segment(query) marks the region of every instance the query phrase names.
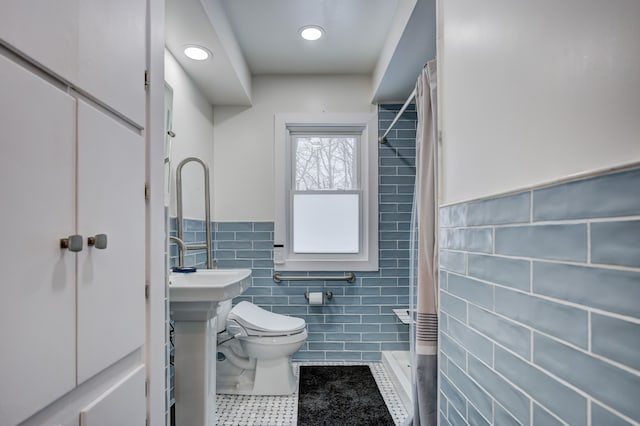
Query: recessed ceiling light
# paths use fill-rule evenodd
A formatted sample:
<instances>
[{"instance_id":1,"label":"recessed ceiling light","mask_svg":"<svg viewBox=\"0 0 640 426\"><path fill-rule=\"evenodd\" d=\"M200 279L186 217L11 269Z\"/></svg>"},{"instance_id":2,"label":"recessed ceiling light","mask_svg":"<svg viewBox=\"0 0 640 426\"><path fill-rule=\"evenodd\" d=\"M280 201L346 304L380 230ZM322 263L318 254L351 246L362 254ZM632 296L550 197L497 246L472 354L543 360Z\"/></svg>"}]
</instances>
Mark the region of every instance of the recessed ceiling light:
<instances>
[{"instance_id":1,"label":"recessed ceiling light","mask_svg":"<svg viewBox=\"0 0 640 426\"><path fill-rule=\"evenodd\" d=\"M302 27L299 31L300 36L306 40L312 41L317 40L323 36L324 31L321 27L314 25Z\"/></svg>"},{"instance_id":2,"label":"recessed ceiling light","mask_svg":"<svg viewBox=\"0 0 640 426\"><path fill-rule=\"evenodd\" d=\"M206 48L199 46L193 45L189 45L184 48L184 54L189 58L194 60L201 61L208 59L212 55Z\"/></svg>"}]
</instances>

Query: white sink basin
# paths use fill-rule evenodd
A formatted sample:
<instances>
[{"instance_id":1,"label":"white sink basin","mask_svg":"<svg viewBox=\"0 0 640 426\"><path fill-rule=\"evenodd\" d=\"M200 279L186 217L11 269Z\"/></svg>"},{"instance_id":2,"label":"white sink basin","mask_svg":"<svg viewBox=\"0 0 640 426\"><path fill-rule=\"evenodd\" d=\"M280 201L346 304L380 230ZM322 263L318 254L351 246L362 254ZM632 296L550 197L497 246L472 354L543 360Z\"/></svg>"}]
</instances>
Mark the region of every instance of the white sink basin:
<instances>
[{"instance_id":1,"label":"white sink basin","mask_svg":"<svg viewBox=\"0 0 640 426\"><path fill-rule=\"evenodd\" d=\"M169 298L170 302L219 302L231 299L243 293L250 285L250 281L251 269L199 269L194 272L188 273L171 272L169 276Z\"/></svg>"}]
</instances>

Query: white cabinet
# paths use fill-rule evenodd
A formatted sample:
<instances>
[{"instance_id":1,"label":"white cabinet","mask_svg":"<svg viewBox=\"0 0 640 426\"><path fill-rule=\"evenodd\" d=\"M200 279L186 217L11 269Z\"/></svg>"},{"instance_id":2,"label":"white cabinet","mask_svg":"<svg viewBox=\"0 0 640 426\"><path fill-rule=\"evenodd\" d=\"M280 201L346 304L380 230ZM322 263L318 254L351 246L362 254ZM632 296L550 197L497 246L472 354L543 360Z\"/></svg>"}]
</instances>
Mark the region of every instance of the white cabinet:
<instances>
[{"instance_id":1,"label":"white cabinet","mask_svg":"<svg viewBox=\"0 0 640 426\"><path fill-rule=\"evenodd\" d=\"M0 202L2 214L0 224L0 338L2 344L0 371L0 424L12 425L74 388L76 363L75 342L75 255L59 248L59 239L75 233L75 139L74 98L0 55L0 127L2 134L0 149Z\"/></svg>"},{"instance_id":2,"label":"white cabinet","mask_svg":"<svg viewBox=\"0 0 640 426\"><path fill-rule=\"evenodd\" d=\"M145 5L138 0L84 1L51 2L27 0L9 0L0 13L0 44L12 47L25 62L0 50L0 204L0 341L3 345L0 366L0 422L1 426L54 424L69 425L145 424L146 410L144 383L145 303L145 141L140 129L144 121ZM83 249L75 253L61 247L60 240L71 235L82 235ZM107 248L88 246L88 237L106 233ZM112 51L130 35L133 47L120 56ZM87 43L106 51L92 52ZM79 22L81 14L91 15L91 19ZM116 65L106 63L112 53Z\"/></svg>"},{"instance_id":3,"label":"white cabinet","mask_svg":"<svg viewBox=\"0 0 640 426\"><path fill-rule=\"evenodd\" d=\"M0 16L0 39L9 46L92 97L143 128L145 115L145 100L144 77L146 57L145 53L146 0L60 0L55 2L44 0L3 0Z\"/></svg>"}]
</instances>

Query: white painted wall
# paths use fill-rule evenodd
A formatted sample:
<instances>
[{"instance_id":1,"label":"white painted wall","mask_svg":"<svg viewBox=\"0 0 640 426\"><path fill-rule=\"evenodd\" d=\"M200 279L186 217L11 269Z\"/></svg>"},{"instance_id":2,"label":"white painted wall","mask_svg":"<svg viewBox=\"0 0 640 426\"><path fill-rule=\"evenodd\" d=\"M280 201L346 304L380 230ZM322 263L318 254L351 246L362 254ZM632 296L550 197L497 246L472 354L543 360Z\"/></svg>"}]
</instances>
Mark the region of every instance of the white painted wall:
<instances>
[{"instance_id":1,"label":"white painted wall","mask_svg":"<svg viewBox=\"0 0 640 426\"><path fill-rule=\"evenodd\" d=\"M171 143L171 193L170 216L176 216L175 170L180 161L188 157L196 157L204 161L210 169L210 184L213 189L213 163L214 155L213 138L214 134L213 123L213 108L174 58L169 51L165 49L165 81L173 88L173 130L176 134ZM204 219L204 180L202 168L198 163L189 163L184 167L182 176L183 182L183 212L185 218ZM211 204L213 204L213 194L211 194Z\"/></svg>"},{"instance_id":2,"label":"white painted wall","mask_svg":"<svg viewBox=\"0 0 640 426\"><path fill-rule=\"evenodd\" d=\"M214 141L214 218L218 221L274 221L274 113L363 112L373 112L376 108L370 104L371 80L369 76L253 76L253 107L214 107Z\"/></svg>"},{"instance_id":3,"label":"white painted wall","mask_svg":"<svg viewBox=\"0 0 640 426\"><path fill-rule=\"evenodd\" d=\"M450 203L487 196L551 181L571 175L640 161L640 2L633 0L600 0L532 1L489 0L480 2L465 0L456 2L439 1L439 64L440 116L443 135L442 158L442 203Z\"/></svg>"}]
</instances>

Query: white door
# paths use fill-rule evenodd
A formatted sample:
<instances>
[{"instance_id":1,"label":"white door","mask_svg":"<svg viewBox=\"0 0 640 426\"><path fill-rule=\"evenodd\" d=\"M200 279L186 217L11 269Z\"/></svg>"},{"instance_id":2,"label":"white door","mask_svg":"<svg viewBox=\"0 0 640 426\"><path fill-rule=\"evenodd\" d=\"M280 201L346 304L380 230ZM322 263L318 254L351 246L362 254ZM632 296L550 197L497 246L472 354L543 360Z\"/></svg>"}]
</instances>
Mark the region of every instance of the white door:
<instances>
[{"instance_id":1,"label":"white door","mask_svg":"<svg viewBox=\"0 0 640 426\"><path fill-rule=\"evenodd\" d=\"M0 423L12 425L21 421L71 389L75 386L75 276L76 254L60 248L60 239L75 233L75 146L74 117L75 101L64 92L0 55L0 167L0 236L0 340L2 347L0 367Z\"/></svg>"},{"instance_id":2,"label":"white door","mask_svg":"<svg viewBox=\"0 0 640 426\"><path fill-rule=\"evenodd\" d=\"M87 247L78 257L78 383L82 382L143 345L145 340L145 263L144 138L138 133L84 102L79 100L78 109L78 233L84 235L86 244L88 237L105 233L107 237L107 248Z\"/></svg>"}]
</instances>

